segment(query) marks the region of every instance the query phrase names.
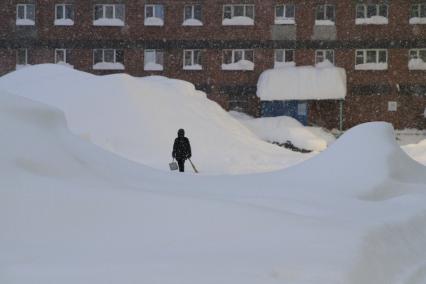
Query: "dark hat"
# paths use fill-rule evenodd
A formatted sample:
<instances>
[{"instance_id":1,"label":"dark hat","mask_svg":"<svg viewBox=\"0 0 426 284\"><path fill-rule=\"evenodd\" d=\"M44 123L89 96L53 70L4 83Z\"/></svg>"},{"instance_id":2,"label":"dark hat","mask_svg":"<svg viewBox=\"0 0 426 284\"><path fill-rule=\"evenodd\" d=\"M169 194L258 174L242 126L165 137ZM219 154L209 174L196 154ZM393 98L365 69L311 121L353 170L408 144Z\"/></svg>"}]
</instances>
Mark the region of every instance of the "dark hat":
<instances>
[{"instance_id":1,"label":"dark hat","mask_svg":"<svg viewBox=\"0 0 426 284\"><path fill-rule=\"evenodd\" d=\"M184 129L179 129L178 131L178 135L179 137L183 137L185 134L185 133Z\"/></svg>"}]
</instances>

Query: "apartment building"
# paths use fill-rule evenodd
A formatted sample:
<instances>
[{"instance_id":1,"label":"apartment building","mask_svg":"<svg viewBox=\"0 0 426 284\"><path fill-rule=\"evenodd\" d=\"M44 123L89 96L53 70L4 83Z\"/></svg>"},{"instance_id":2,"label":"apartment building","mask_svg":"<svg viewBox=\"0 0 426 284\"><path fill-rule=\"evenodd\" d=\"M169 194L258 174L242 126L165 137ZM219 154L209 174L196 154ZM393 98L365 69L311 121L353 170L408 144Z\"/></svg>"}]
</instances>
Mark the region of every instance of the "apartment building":
<instances>
[{"instance_id":1,"label":"apartment building","mask_svg":"<svg viewBox=\"0 0 426 284\"><path fill-rule=\"evenodd\" d=\"M304 123L333 128L348 128L360 123L379 120L391 122L397 128L426 128L426 1L402 0L303 0L50 0L9 0L0 2L0 75L32 64L47 63L65 64L71 68L99 74L125 72L135 76L160 75L189 81L226 109L236 109L258 116L287 114L295 117ZM290 66L314 66L326 62L345 69L347 78L347 94L343 100L332 99L261 102L257 95L257 84L260 76L265 70Z\"/></svg>"}]
</instances>

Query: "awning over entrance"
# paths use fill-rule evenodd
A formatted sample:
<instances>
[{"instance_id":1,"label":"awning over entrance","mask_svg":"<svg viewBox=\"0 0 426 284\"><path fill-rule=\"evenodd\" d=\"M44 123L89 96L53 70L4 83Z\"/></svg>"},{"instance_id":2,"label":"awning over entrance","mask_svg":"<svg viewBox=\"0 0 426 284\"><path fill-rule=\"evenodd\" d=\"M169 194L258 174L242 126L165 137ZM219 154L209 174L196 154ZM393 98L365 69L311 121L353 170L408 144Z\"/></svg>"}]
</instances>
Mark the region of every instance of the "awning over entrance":
<instances>
[{"instance_id":1,"label":"awning over entrance","mask_svg":"<svg viewBox=\"0 0 426 284\"><path fill-rule=\"evenodd\" d=\"M300 100L341 100L345 98L347 92L346 79L346 74L345 69L332 66L323 67L301 66L299 67L288 67L284 68L267 70L262 73L258 81L257 92L258 97L263 101L277 101Z\"/></svg>"}]
</instances>

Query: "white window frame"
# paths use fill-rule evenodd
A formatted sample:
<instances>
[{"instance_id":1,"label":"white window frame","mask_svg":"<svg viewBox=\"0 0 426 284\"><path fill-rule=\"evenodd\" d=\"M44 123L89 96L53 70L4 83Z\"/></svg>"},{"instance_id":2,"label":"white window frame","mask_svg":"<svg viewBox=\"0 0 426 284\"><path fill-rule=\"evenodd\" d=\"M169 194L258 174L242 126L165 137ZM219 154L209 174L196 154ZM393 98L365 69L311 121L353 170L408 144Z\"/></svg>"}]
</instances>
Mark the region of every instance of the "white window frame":
<instances>
[{"instance_id":1,"label":"white window frame","mask_svg":"<svg viewBox=\"0 0 426 284\"><path fill-rule=\"evenodd\" d=\"M387 70L388 68L389 57L388 50L386 49L356 49L355 52L355 70ZM370 51L375 51L376 53L376 62L372 63L371 62L367 62L367 52L369 52ZM367 68L362 65L366 65L364 64L378 64L376 65L382 64L386 64L385 68L377 69ZM386 52L386 62L379 62L380 54L381 50ZM357 64L358 54L360 52L362 52L363 63L361 64Z\"/></svg>"},{"instance_id":2,"label":"white window frame","mask_svg":"<svg viewBox=\"0 0 426 284\"><path fill-rule=\"evenodd\" d=\"M58 58L57 56L57 52L62 51L64 53L65 61L63 61L64 63L69 64L67 56L67 49L61 48L57 49L55 49L55 64L58 64L59 63L57 59Z\"/></svg>"},{"instance_id":3,"label":"white window frame","mask_svg":"<svg viewBox=\"0 0 426 284\"><path fill-rule=\"evenodd\" d=\"M36 9L35 4L25 3L20 3L16 5L16 25L31 26L35 25L36 11ZM34 18L32 19L31 20L28 16L28 7L31 6L33 7L34 14ZM22 19L18 18L19 16L18 12L19 8L20 7L24 7L24 18ZM25 22L27 23L20 22L22 21L33 21L31 22Z\"/></svg>"},{"instance_id":4,"label":"white window frame","mask_svg":"<svg viewBox=\"0 0 426 284\"><path fill-rule=\"evenodd\" d=\"M236 15L235 17L235 7L239 6L243 6L244 11L243 13L243 17L246 17L252 19L254 22L255 18L255 5L253 4L224 4L223 7L222 20L229 19L227 20L237 17ZM225 10L227 7L231 7L231 18L225 18ZM248 6L253 7L253 18L247 16L247 7L250 7Z\"/></svg>"},{"instance_id":5,"label":"white window frame","mask_svg":"<svg viewBox=\"0 0 426 284\"><path fill-rule=\"evenodd\" d=\"M183 69L186 70L202 70L202 62L196 63L195 56L195 52L198 51L200 55L200 60L201 62L202 50L200 49L185 49L183 52ZM190 57L191 63L191 65L186 65L186 59L187 59L186 55L189 51L191 53ZM197 68L199 66L201 66L201 68ZM196 65L197 67L195 67Z\"/></svg>"},{"instance_id":6,"label":"white window frame","mask_svg":"<svg viewBox=\"0 0 426 284\"><path fill-rule=\"evenodd\" d=\"M357 4L356 7L356 19L355 21L357 25L360 24L379 24L381 25L388 24L389 14L389 5L385 4ZM371 16L368 15L368 8L371 6L375 6L376 12L376 14ZM380 15L380 11L382 5L386 7L386 16L384 16ZM377 22L373 21L374 17L382 17L386 18L386 21L381 21ZM358 11L361 7L363 10L363 17L358 17Z\"/></svg>"},{"instance_id":7,"label":"white window frame","mask_svg":"<svg viewBox=\"0 0 426 284\"><path fill-rule=\"evenodd\" d=\"M164 71L164 52L163 50L153 49L148 49L144 50L144 70L147 71ZM153 63L155 64L160 65L163 67L160 69L148 69L147 70L146 65L151 62L146 62L146 60L147 56L145 55L149 52L154 52L155 63L154 61ZM160 53L158 52L162 52L163 56L162 60L163 60L162 64L158 63L157 62L157 53Z\"/></svg>"},{"instance_id":8,"label":"white window frame","mask_svg":"<svg viewBox=\"0 0 426 284\"><path fill-rule=\"evenodd\" d=\"M388 101L388 111L391 112L396 112L398 107L398 103L395 101Z\"/></svg>"},{"instance_id":9,"label":"white window frame","mask_svg":"<svg viewBox=\"0 0 426 284\"><path fill-rule=\"evenodd\" d=\"M335 25L336 19L336 5L332 4L318 4L315 11L315 25L329 25L328 22L333 23L332 25ZM317 16L318 10L320 6L322 6L324 7L323 16L322 14L323 18L321 19L317 19ZM333 8L334 13L333 14L333 18L332 20L327 18L327 9L329 8Z\"/></svg>"},{"instance_id":10,"label":"white window frame","mask_svg":"<svg viewBox=\"0 0 426 284\"><path fill-rule=\"evenodd\" d=\"M409 70L426 70L426 48L418 48L414 49L410 49L408 54L409 60L408 66ZM425 54L424 59L420 54L421 52ZM415 53L415 55L414 56L411 54ZM422 61L417 61L420 59Z\"/></svg>"},{"instance_id":11,"label":"white window frame","mask_svg":"<svg viewBox=\"0 0 426 284\"><path fill-rule=\"evenodd\" d=\"M93 49L93 66L94 70L124 70L124 50L123 53L123 62L121 62L117 61L117 53L118 51L122 51L122 49L104 48L99 48L97 49ZM100 64L98 63L114 64L118 65L119 64L123 65L121 66L123 67L115 66L110 69L99 68L95 68L96 64ZM105 61L105 53L106 51L110 51L112 50L113 52L113 62L111 62ZM96 51L102 51L102 61L100 62L95 62L96 57L95 55Z\"/></svg>"},{"instance_id":12,"label":"white window frame","mask_svg":"<svg viewBox=\"0 0 426 284\"><path fill-rule=\"evenodd\" d=\"M73 25L74 23L74 17L70 18L67 18L66 15L66 6L71 6L72 8L70 9L74 9L73 4L63 3L59 4L55 4L55 22L54 20L55 25L59 25L57 21L64 21L69 20L70 22L65 25ZM61 6L63 14L63 18L58 18L57 11L59 6L60 8ZM60 24L63 25L64 25L64 23Z\"/></svg>"},{"instance_id":13,"label":"white window frame","mask_svg":"<svg viewBox=\"0 0 426 284\"><path fill-rule=\"evenodd\" d=\"M196 6L200 6L201 10L202 9L202 5L200 4L188 4L184 5L184 12L183 10L184 16L184 21L189 20L200 20L198 21L202 22L202 11L201 14L201 18L199 19L195 18L195 10ZM186 9L187 7L191 7L191 18L186 18Z\"/></svg>"},{"instance_id":14,"label":"white window frame","mask_svg":"<svg viewBox=\"0 0 426 284\"><path fill-rule=\"evenodd\" d=\"M251 63L254 63L254 49L225 49L224 52L227 51L231 50L232 52L232 65L233 63L237 63L240 61L236 62L235 59L235 53L240 52L242 52L242 60L245 60L245 56L246 52L253 52L253 62ZM226 63L223 62L223 59L222 61L225 65Z\"/></svg>"},{"instance_id":15,"label":"white window frame","mask_svg":"<svg viewBox=\"0 0 426 284\"><path fill-rule=\"evenodd\" d=\"M332 49L319 49L315 51L315 64L319 64L323 62L325 61L323 60L328 60L326 54L327 56L327 52L332 52L332 56L333 58L331 62L331 64L335 65L335 51ZM318 61L319 53L322 53L323 61L320 62Z\"/></svg>"},{"instance_id":16,"label":"white window frame","mask_svg":"<svg viewBox=\"0 0 426 284\"><path fill-rule=\"evenodd\" d=\"M421 59L425 62L426 62L426 57L424 61L423 58L421 58L420 53L422 51L424 51L426 54L426 48L416 48L414 49L410 49L409 52L409 59ZM416 53L415 58L414 58L411 56L414 51Z\"/></svg>"},{"instance_id":17,"label":"white window frame","mask_svg":"<svg viewBox=\"0 0 426 284\"><path fill-rule=\"evenodd\" d=\"M239 71L237 70L246 71L253 71L255 66L255 50L253 49L226 49L222 50L222 70ZM235 66L234 65L231 69L226 65L231 65L236 64L243 60L245 60L247 51L252 53L252 61L246 60L253 64L252 68L244 68L244 66L241 66L241 68L235 68ZM225 54L227 51L231 51L231 63L226 63L225 60ZM241 52L241 60L237 61L235 60L235 56L237 52Z\"/></svg>"},{"instance_id":18,"label":"white window frame","mask_svg":"<svg viewBox=\"0 0 426 284\"><path fill-rule=\"evenodd\" d=\"M274 52L274 67L277 68L281 66L295 66L295 54L296 50L294 49L275 49ZM288 52L292 52L293 54L293 61L286 61L286 56ZM277 53L282 51L283 55L283 61L278 61L277 56L278 58Z\"/></svg>"},{"instance_id":19,"label":"white window frame","mask_svg":"<svg viewBox=\"0 0 426 284\"><path fill-rule=\"evenodd\" d=\"M94 25L102 25L100 24L95 24L96 21L101 20L118 20L123 22L121 23L116 25L118 26L122 26L125 24L126 14L125 4L95 4L94 6L93 17ZM123 7L123 18L121 18L117 17L117 13L116 11L118 6ZM112 18L108 18L106 17L106 13L107 7L112 7L113 9L112 8L113 13ZM96 18L96 7L102 7L102 17L97 19ZM111 25L111 26L115 26L115 24L108 24L108 26Z\"/></svg>"},{"instance_id":20,"label":"white window frame","mask_svg":"<svg viewBox=\"0 0 426 284\"><path fill-rule=\"evenodd\" d=\"M294 4L280 4L275 6L275 12L274 10L275 18L275 24L295 24L296 9L296 5ZM286 17L287 10L289 6L293 6L294 13L293 17ZM283 15L281 16L277 16L277 8L279 7L283 7Z\"/></svg>"},{"instance_id":21,"label":"white window frame","mask_svg":"<svg viewBox=\"0 0 426 284\"><path fill-rule=\"evenodd\" d=\"M165 10L164 5L160 4L146 4L144 10L144 15L145 19L154 17L155 18L159 18L163 20L164 22L165 18ZM156 14L157 12L155 8L157 6L158 6L162 7L163 11L163 13L162 17L160 17ZM147 11L148 7L152 7L153 9L153 16L151 17L147 17Z\"/></svg>"},{"instance_id":22,"label":"white window frame","mask_svg":"<svg viewBox=\"0 0 426 284\"><path fill-rule=\"evenodd\" d=\"M412 24L426 24L426 2L422 3L416 3L411 5L410 10L410 18L409 23ZM413 15L413 13L416 6L417 8L417 15ZM425 13L422 17L422 11L425 11Z\"/></svg>"},{"instance_id":23,"label":"white window frame","mask_svg":"<svg viewBox=\"0 0 426 284\"><path fill-rule=\"evenodd\" d=\"M23 67L27 65L28 65L28 49L26 48L20 48L16 50L16 68L18 69ZM21 51L25 51L25 64L18 64L19 62L19 52Z\"/></svg>"}]
</instances>

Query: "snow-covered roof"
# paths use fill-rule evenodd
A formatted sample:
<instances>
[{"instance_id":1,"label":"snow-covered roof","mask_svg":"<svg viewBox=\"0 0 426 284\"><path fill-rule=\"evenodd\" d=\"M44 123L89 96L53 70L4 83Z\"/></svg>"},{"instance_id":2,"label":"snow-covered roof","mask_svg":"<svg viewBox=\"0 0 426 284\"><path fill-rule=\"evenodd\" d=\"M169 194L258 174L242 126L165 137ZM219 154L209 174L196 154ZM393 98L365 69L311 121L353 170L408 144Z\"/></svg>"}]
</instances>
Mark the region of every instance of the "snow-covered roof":
<instances>
[{"instance_id":1,"label":"snow-covered roof","mask_svg":"<svg viewBox=\"0 0 426 284\"><path fill-rule=\"evenodd\" d=\"M303 66L291 67L267 70L262 73L259 79L257 87L257 94L260 99L265 101L280 100L312 100L335 99L344 99L347 93L346 78L346 73L344 69L332 66L323 67Z\"/></svg>"}]
</instances>

